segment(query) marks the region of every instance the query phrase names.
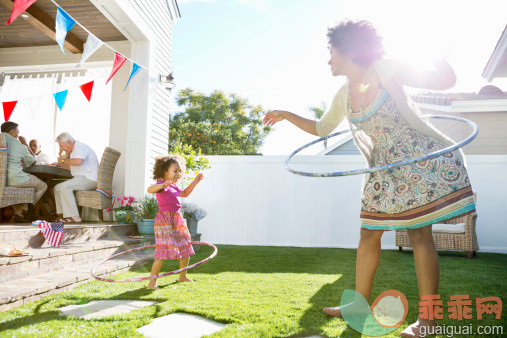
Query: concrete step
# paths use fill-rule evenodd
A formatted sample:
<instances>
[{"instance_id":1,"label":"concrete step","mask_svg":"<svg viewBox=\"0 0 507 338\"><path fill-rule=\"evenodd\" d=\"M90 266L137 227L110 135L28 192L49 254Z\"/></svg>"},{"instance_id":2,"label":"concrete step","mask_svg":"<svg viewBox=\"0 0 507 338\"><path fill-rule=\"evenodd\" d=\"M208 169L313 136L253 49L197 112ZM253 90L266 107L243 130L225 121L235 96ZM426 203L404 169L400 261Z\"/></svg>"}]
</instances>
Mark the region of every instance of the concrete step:
<instances>
[{"instance_id":1,"label":"concrete step","mask_svg":"<svg viewBox=\"0 0 507 338\"><path fill-rule=\"evenodd\" d=\"M85 243L80 243L64 244L57 248L51 247L25 249L32 255L17 257L0 257L0 282L10 281L42 274L52 271L56 271L64 269L72 269L74 266L103 259L120 252L134 248L150 244L144 239L138 239L126 237L119 237L96 241L92 241Z\"/></svg>"},{"instance_id":2,"label":"concrete step","mask_svg":"<svg viewBox=\"0 0 507 338\"><path fill-rule=\"evenodd\" d=\"M91 274L91 269L95 266L97 262L80 265L72 269L64 269L56 274L53 272L43 274L33 277L29 277L13 281L5 282L0 285L0 312L5 311L36 300L51 294L68 290L87 282L94 280ZM148 263L153 260L153 256L139 254L135 259L122 259L119 257L113 261L108 261L95 272L98 276L126 271L134 267Z\"/></svg>"},{"instance_id":3,"label":"concrete step","mask_svg":"<svg viewBox=\"0 0 507 338\"><path fill-rule=\"evenodd\" d=\"M64 229L64 233L62 243L68 244L73 243L86 243L90 241L96 241L102 239L114 237L121 237L134 235L138 235L137 226L133 224L103 223L84 222L77 224L65 224ZM29 224L0 224L0 245L21 249L43 247L51 247L41 234L40 228L32 226Z\"/></svg>"}]
</instances>

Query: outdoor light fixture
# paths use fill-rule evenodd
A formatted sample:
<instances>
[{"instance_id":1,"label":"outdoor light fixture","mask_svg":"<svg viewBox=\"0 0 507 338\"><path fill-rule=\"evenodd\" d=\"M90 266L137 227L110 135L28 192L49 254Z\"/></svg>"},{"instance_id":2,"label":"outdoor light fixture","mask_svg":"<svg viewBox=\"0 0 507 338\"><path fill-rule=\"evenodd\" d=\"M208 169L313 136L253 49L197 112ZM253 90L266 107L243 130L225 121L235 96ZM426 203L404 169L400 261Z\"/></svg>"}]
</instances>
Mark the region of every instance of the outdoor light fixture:
<instances>
[{"instance_id":1,"label":"outdoor light fixture","mask_svg":"<svg viewBox=\"0 0 507 338\"><path fill-rule=\"evenodd\" d=\"M25 13L21 14L21 17L25 19L29 18L29 15L27 14L23 14Z\"/></svg>"},{"instance_id":2,"label":"outdoor light fixture","mask_svg":"<svg viewBox=\"0 0 507 338\"><path fill-rule=\"evenodd\" d=\"M161 74L159 76L159 83L163 84L164 85L166 90L170 91L175 87L175 83L173 82L174 78L171 72L170 74L165 76Z\"/></svg>"}]
</instances>

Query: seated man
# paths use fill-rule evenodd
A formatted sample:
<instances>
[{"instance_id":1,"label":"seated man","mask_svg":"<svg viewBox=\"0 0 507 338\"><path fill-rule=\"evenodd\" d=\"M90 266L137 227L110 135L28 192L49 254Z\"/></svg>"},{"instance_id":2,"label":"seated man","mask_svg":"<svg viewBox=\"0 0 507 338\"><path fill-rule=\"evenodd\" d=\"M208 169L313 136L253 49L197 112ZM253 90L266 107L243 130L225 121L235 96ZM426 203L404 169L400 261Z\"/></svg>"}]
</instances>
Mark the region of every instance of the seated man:
<instances>
[{"instance_id":1,"label":"seated man","mask_svg":"<svg viewBox=\"0 0 507 338\"><path fill-rule=\"evenodd\" d=\"M69 133L63 132L56 139L60 147L60 154L64 151L69 154L69 158L58 157L58 161L56 165L62 168L70 169L71 173L74 177L72 179L56 185L54 189L57 213L63 215L60 221L67 222L82 222L77 206L74 194L74 190L95 190L97 185L97 179L99 164L97 156L93 150L87 145L74 139Z\"/></svg>"},{"instance_id":2,"label":"seated man","mask_svg":"<svg viewBox=\"0 0 507 338\"><path fill-rule=\"evenodd\" d=\"M37 165L44 164L48 164L49 162L49 158L46 154L41 151L41 146L38 140L36 139L32 139L29 144L29 146L36 158L36 163Z\"/></svg>"},{"instance_id":3,"label":"seated man","mask_svg":"<svg viewBox=\"0 0 507 338\"><path fill-rule=\"evenodd\" d=\"M23 171L23 168L29 167L35 163L35 159L24 138L19 137L19 133L18 124L11 122L4 122L0 127L1 131L5 138L7 146L7 185L11 186L29 188L35 188L35 203L42 197L47 188L47 184L42 181L35 176L27 173ZM14 222L24 222L26 221L23 215L23 211L28 209L26 204L13 205L14 214L10 220ZM24 145L20 140L20 139L24 141Z\"/></svg>"}]
</instances>

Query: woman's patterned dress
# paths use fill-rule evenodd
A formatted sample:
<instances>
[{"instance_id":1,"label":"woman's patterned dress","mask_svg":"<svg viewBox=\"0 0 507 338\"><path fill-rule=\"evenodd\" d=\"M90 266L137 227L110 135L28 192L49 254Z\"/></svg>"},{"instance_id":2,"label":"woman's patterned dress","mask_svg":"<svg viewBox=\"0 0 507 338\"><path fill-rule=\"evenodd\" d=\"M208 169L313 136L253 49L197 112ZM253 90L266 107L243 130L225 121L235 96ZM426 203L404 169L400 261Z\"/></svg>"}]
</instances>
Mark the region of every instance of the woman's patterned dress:
<instances>
[{"instance_id":1,"label":"woman's patterned dress","mask_svg":"<svg viewBox=\"0 0 507 338\"><path fill-rule=\"evenodd\" d=\"M416 228L462 216L475 211L474 197L469 178L460 152L458 150L433 159L388 170L372 173L364 186L362 199L361 218L362 227L374 230L390 230ZM380 89L372 103L362 112L350 113L348 118L357 141L364 142L367 148L371 150L371 166L389 164L422 156L446 148L441 142L412 128L404 118L387 91Z\"/></svg>"}]
</instances>

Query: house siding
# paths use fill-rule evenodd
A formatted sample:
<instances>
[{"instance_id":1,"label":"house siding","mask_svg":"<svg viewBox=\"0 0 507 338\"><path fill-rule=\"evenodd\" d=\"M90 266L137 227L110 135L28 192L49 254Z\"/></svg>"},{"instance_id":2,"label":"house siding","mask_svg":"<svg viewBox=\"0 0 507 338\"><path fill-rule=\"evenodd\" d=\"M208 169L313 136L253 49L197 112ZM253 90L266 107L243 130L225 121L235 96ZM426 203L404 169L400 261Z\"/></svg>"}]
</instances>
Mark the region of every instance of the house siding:
<instances>
[{"instance_id":1,"label":"house siding","mask_svg":"<svg viewBox=\"0 0 507 338\"><path fill-rule=\"evenodd\" d=\"M355 144L353 140L350 140L336 148L325 155L359 155L361 154L359 150Z\"/></svg>"},{"instance_id":2,"label":"house siding","mask_svg":"<svg viewBox=\"0 0 507 338\"><path fill-rule=\"evenodd\" d=\"M154 72L168 76L172 71L172 28L180 14L171 12L168 8L165 0L127 0L137 11L139 15L154 33L156 38L153 61L149 68L154 68ZM149 154L150 165L154 164L154 157L168 153L168 139L170 106L171 98L170 93L164 86L158 83L156 93L152 100L152 108L151 120L149 124L150 130L148 134Z\"/></svg>"},{"instance_id":3,"label":"house siding","mask_svg":"<svg viewBox=\"0 0 507 338\"><path fill-rule=\"evenodd\" d=\"M476 123L479 131L477 137L469 144L462 148L466 155L507 155L507 110L500 112L477 112L453 114L452 115L464 118ZM460 142L469 136L471 132L471 128L467 125L462 123L453 121L434 120L430 122L437 128L456 142ZM439 114L446 115L451 115L447 113L431 111L423 111L423 113Z\"/></svg>"}]
</instances>

